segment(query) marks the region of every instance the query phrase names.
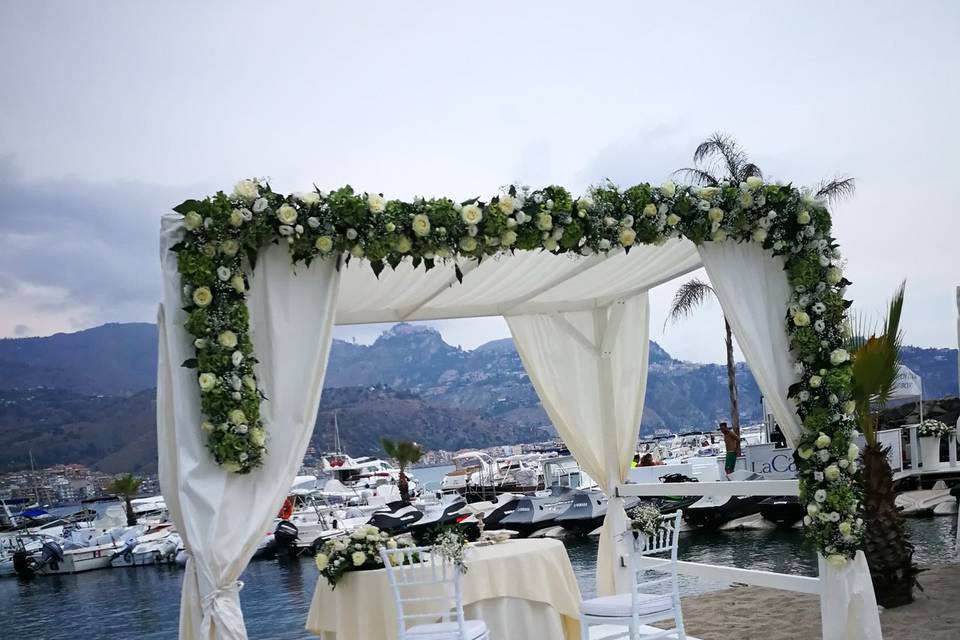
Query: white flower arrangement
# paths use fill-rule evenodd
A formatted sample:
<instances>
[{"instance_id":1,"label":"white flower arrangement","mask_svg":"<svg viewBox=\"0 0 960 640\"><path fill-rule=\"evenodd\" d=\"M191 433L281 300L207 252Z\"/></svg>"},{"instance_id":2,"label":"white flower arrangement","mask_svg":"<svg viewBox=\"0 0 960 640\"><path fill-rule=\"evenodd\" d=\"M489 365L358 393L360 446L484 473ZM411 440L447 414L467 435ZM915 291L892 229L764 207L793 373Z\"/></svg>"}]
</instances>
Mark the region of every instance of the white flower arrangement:
<instances>
[{"instance_id":1,"label":"white flower arrangement","mask_svg":"<svg viewBox=\"0 0 960 640\"><path fill-rule=\"evenodd\" d=\"M660 510L655 507L649 506L640 506L630 511L628 515L630 518L630 531L638 532L646 536L653 536L662 528L663 524Z\"/></svg>"},{"instance_id":2,"label":"white flower arrangement","mask_svg":"<svg viewBox=\"0 0 960 640\"><path fill-rule=\"evenodd\" d=\"M315 557L315 563L319 571L327 580L331 587L335 588L338 582L346 572L383 568L383 562L379 552L382 547L393 548L414 546L411 542L395 538L371 525L365 525L356 529L348 535L327 540Z\"/></svg>"},{"instance_id":3,"label":"white flower arrangement","mask_svg":"<svg viewBox=\"0 0 960 640\"><path fill-rule=\"evenodd\" d=\"M433 547L434 551L455 565L460 572L465 574L467 571L467 565L465 561L466 539L462 533L458 530L452 529L446 529L437 535L434 541Z\"/></svg>"},{"instance_id":4,"label":"white flower arrangement","mask_svg":"<svg viewBox=\"0 0 960 640\"><path fill-rule=\"evenodd\" d=\"M918 437L935 437L939 438L953 432L954 428L941 421L934 419L926 419L918 426L917 433Z\"/></svg>"}]
</instances>

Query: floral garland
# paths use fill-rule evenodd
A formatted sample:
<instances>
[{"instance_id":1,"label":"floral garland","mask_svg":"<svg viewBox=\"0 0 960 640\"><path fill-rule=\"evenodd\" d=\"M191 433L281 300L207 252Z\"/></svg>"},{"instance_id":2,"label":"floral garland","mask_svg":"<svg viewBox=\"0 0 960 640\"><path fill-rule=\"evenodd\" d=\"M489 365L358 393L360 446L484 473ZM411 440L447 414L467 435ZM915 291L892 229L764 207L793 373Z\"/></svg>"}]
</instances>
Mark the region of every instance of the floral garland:
<instances>
[{"instance_id":1,"label":"floral garland","mask_svg":"<svg viewBox=\"0 0 960 640\"><path fill-rule=\"evenodd\" d=\"M650 506L641 506L632 510L628 515L631 519L630 524L630 530L641 533L648 537L655 535L663 526L662 515L658 508Z\"/></svg>"},{"instance_id":2,"label":"floral garland","mask_svg":"<svg viewBox=\"0 0 960 640\"><path fill-rule=\"evenodd\" d=\"M954 427L950 426L943 422L935 419L928 419L919 424L917 432L919 437L935 437L939 438L954 432Z\"/></svg>"},{"instance_id":3,"label":"floral garland","mask_svg":"<svg viewBox=\"0 0 960 640\"><path fill-rule=\"evenodd\" d=\"M349 536L339 537L326 541L321 549L315 556L315 563L319 571L327 580L331 587L335 588L337 583L346 572L383 568L383 560L380 554L381 547L392 549L412 547L412 542L395 538L371 525L357 527Z\"/></svg>"},{"instance_id":4,"label":"floral garland","mask_svg":"<svg viewBox=\"0 0 960 640\"><path fill-rule=\"evenodd\" d=\"M429 269L438 262L458 258L481 259L518 250L591 255L684 237L696 243L732 241L757 243L784 260L792 298L784 316L799 382L789 389L805 428L798 449L807 535L832 562L843 563L859 546L863 528L856 447L851 443L853 403L850 399L851 367L845 345L846 280L842 277L839 252L831 233L831 217L824 203L790 185L768 184L754 176L743 183L705 187L677 185L669 181L658 187L643 183L623 190L607 182L578 199L558 185L539 189L511 186L487 201L475 198L458 203L448 198L389 200L376 193L356 193L349 185L328 193L318 190L286 196L274 192L264 180L243 180L228 195L222 192L202 200L188 200L174 209L184 215L185 239L176 245L187 315L186 329L195 339L196 357L183 365L197 368L208 445L217 461L228 471L247 473L262 463L267 440L259 410L262 397L257 385L247 309L245 271L253 268L259 248L272 241L287 244L293 264L322 258L366 259L376 274L403 261Z\"/></svg>"}]
</instances>

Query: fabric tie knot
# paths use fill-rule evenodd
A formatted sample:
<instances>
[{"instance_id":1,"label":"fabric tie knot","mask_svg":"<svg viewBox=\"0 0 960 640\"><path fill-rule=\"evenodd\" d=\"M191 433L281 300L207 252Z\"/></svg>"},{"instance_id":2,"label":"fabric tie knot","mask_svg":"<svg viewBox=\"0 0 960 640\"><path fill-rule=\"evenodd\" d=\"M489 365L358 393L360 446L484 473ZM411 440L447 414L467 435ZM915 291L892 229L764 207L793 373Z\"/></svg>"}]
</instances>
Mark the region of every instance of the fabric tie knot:
<instances>
[{"instance_id":1,"label":"fabric tie knot","mask_svg":"<svg viewBox=\"0 0 960 640\"><path fill-rule=\"evenodd\" d=\"M202 605L205 615L209 615L209 610L212 609L218 600L224 598L232 598L240 592L245 585L242 581L238 580L235 582L219 587L202 598Z\"/></svg>"}]
</instances>

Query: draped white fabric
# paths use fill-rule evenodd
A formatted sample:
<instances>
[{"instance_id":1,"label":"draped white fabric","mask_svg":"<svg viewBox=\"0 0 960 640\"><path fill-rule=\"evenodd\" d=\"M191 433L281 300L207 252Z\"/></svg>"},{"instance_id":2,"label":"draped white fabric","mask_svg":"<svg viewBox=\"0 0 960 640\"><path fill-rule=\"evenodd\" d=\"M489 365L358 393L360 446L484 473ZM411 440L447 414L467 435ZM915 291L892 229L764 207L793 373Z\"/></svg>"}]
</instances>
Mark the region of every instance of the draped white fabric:
<instances>
[{"instance_id":1,"label":"draped white fabric","mask_svg":"<svg viewBox=\"0 0 960 640\"><path fill-rule=\"evenodd\" d=\"M589 311L571 311L506 317L520 357L550 419L580 465L611 496L615 487L625 480L636 445L644 403L648 365L649 308L647 292L643 292L605 307ZM605 517L598 555L597 588L599 595L612 595L625 585L616 537L626 529L627 522L620 498L612 497Z\"/></svg>"},{"instance_id":2,"label":"draped white fabric","mask_svg":"<svg viewBox=\"0 0 960 640\"><path fill-rule=\"evenodd\" d=\"M698 247L702 260L725 315L763 395L790 445L796 447L801 434L801 424L794 405L787 396L789 387L796 381L786 328L786 312L790 297L790 289L785 275L783 258L771 255L758 244L727 241L722 243L706 242ZM823 638L833 640L870 640L881 637L878 612L868 567L862 552L858 552L857 557L843 568L837 568L821 561L821 577L823 581Z\"/></svg>"},{"instance_id":3,"label":"draped white fabric","mask_svg":"<svg viewBox=\"0 0 960 640\"><path fill-rule=\"evenodd\" d=\"M180 638L243 640L246 636L238 595L238 579L265 533L270 529L304 455L314 425L331 342L340 278L333 261L315 261L309 268L299 267L294 277L286 247L272 245L261 252L252 280L248 303L251 320L251 335L258 362L256 369L261 386L268 399L262 403L262 415L268 431L268 452L262 468L243 476L220 469L203 443L196 371L179 366L193 355L192 340L183 327L184 319L176 254L169 250L183 235L180 217L167 216L162 222L160 247L164 287L158 323L160 332L157 409L160 481L163 495L190 556L182 585Z\"/></svg>"},{"instance_id":4,"label":"draped white fabric","mask_svg":"<svg viewBox=\"0 0 960 640\"><path fill-rule=\"evenodd\" d=\"M789 387L798 380L793 370L793 363L785 324L787 307L790 299L790 289L785 275L783 258L771 254L758 243L708 242L700 245L699 250L704 266L737 342L747 361L764 398L782 430L790 446L795 447L801 434L801 424L794 405L787 395Z\"/></svg>"},{"instance_id":5,"label":"draped white fabric","mask_svg":"<svg viewBox=\"0 0 960 640\"><path fill-rule=\"evenodd\" d=\"M821 579L823 583L823 591L821 595L822 640L882 640L882 633L877 605L867 562L863 551L858 551L853 561L840 568L828 564L821 556L819 562Z\"/></svg>"}]
</instances>

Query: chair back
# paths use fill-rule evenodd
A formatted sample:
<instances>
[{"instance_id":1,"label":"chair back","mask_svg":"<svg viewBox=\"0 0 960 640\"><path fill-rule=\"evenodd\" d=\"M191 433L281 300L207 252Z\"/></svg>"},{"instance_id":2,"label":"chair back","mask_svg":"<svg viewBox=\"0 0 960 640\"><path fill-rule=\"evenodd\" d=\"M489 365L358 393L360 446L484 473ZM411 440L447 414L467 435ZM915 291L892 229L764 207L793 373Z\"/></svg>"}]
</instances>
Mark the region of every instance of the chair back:
<instances>
[{"instance_id":1,"label":"chair back","mask_svg":"<svg viewBox=\"0 0 960 640\"><path fill-rule=\"evenodd\" d=\"M398 637L404 639L408 620L413 624L425 624L439 620L444 623L451 623L451 609L454 613L454 621L457 625L459 638L466 639L461 586L461 574L456 565L433 547L408 547L395 549L381 548L380 552L394 597L398 626Z\"/></svg>"},{"instance_id":2,"label":"chair back","mask_svg":"<svg viewBox=\"0 0 960 640\"><path fill-rule=\"evenodd\" d=\"M641 560L644 556L648 556L669 553L670 558L670 579L674 595L678 595L679 591L677 567L679 534L681 525L682 511L678 510L675 514L661 515L660 520L660 527L654 534L650 535L635 531L628 531L626 536L629 542L630 571L633 583L632 594L638 594L645 583L650 584L649 580L644 580L644 570Z\"/></svg>"}]
</instances>

